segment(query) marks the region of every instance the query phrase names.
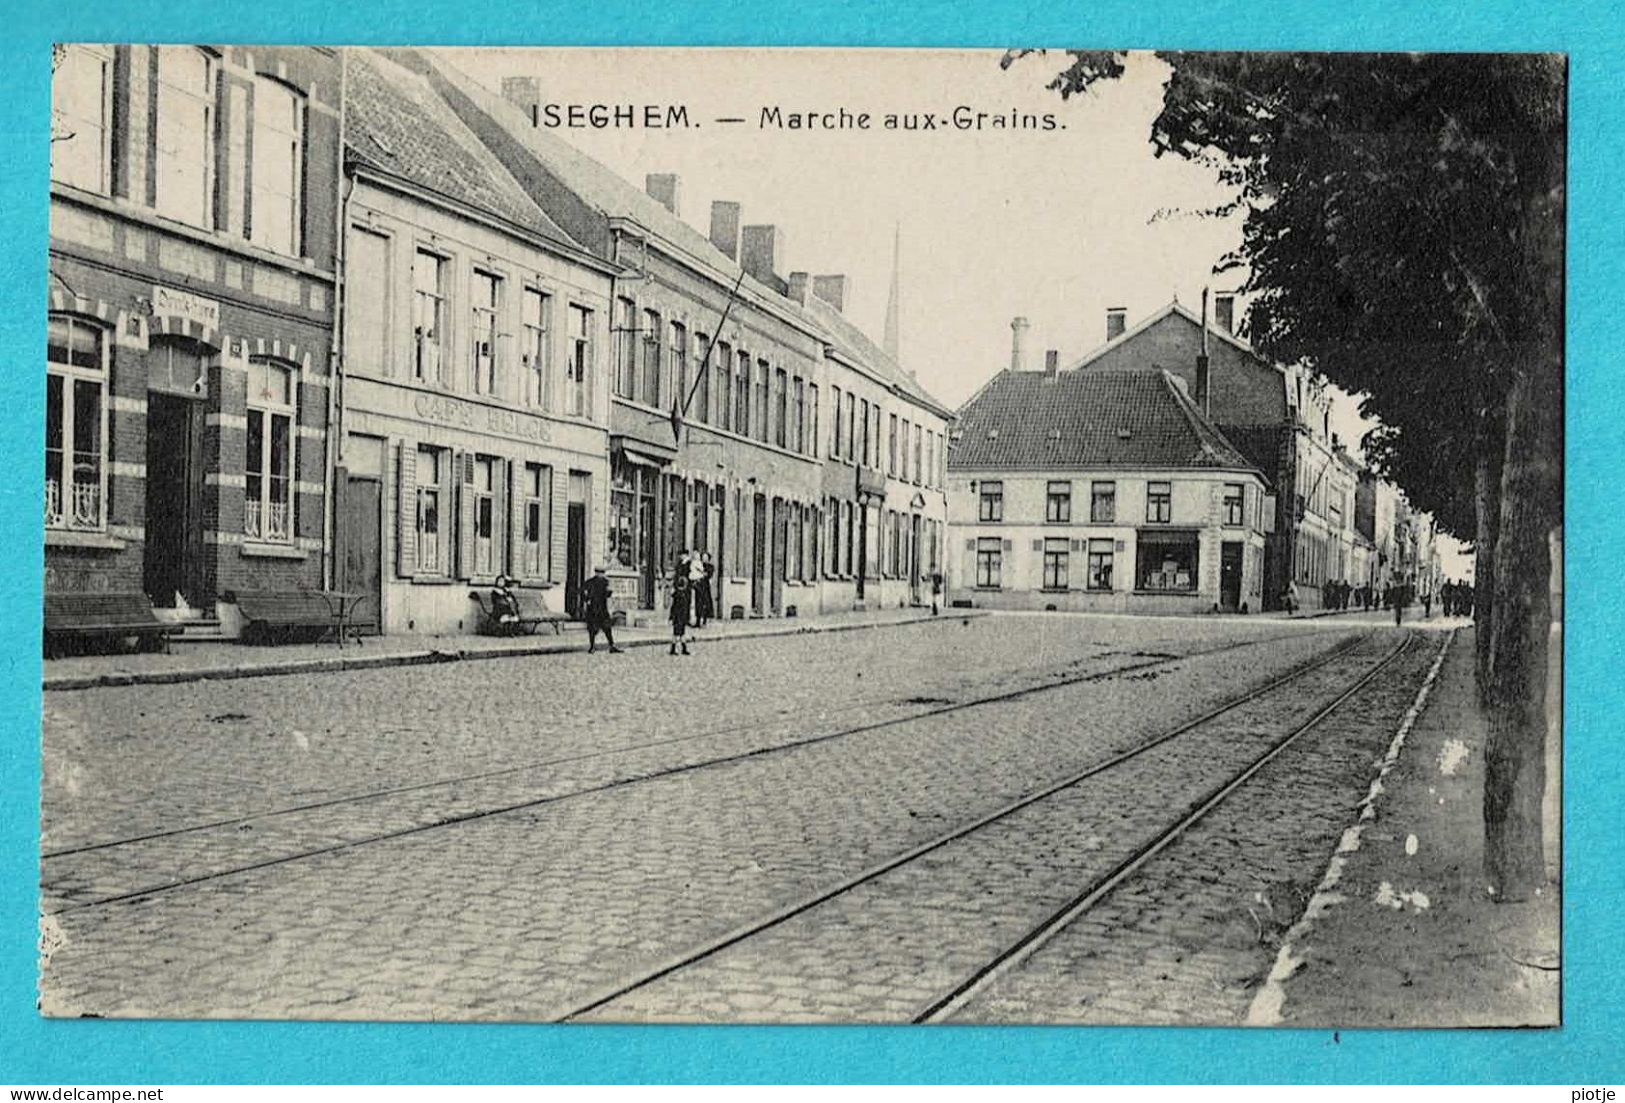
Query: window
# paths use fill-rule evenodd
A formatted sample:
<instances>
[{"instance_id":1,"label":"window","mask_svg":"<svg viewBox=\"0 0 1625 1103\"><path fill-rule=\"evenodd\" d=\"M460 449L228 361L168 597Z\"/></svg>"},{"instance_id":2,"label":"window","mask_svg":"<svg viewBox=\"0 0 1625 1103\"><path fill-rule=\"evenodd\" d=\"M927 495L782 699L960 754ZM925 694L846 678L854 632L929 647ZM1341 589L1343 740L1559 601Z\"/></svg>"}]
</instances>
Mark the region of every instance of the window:
<instances>
[{"instance_id":1,"label":"window","mask_svg":"<svg viewBox=\"0 0 1625 1103\"><path fill-rule=\"evenodd\" d=\"M732 407L734 395L733 370L733 351L728 343L719 341L716 346L716 368L713 374L715 399L714 408L716 424L723 429L732 429Z\"/></svg>"},{"instance_id":2,"label":"window","mask_svg":"<svg viewBox=\"0 0 1625 1103\"><path fill-rule=\"evenodd\" d=\"M922 481L922 428L917 422L913 427L913 460L911 470L911 481L919 485Z\"/></svg>"},{"instance_id":3,"label":"window","mask_svg":"<svg viewBox=\"0 0 1625 1103\"><path fill-rule=\"evenodd\" d=\"M851 502L842 502L842 527L845 534L844 549L843 574L851 575L853 571L856 534L853 522L853 506Z\"/></svg>"},{"instance_id":4,"label":"window","mask_svg":"<svg viewBox=\"0 0 1625 1103\"><path fill-rule=\"evenodd\" d=\"M870 409L871 423L869 427L869 438L872 443L872 457L869 462L870 466L878 467L880 455L880 408L878 404L873 404Z\"/></svg>"},{"instance_id":5,"label":"window","mask_svg":"<svg viewBox=\"0 0 1625 1103\"><path fill-rule=\"evenodd\" d=\"M157 74L156 126L154 136L157 213L200 228L211 229L215 149L213 110L215 73L213 56L193 46L160 46L156 48Z\"/></svg>"},{"instance_id":6,"label":"window","mask_svg":"<svg viewBox=\"0 0 1625 1103\"><path fill-rule=\"evenodd\" d=\"M420 249L416 253L413 267L414 301L413 319L415 348L414 363L414 379L429 385L439 385L441 381L441 354L446 309L445 288L446 260L439 255Z\"/></svg>"},{"instance_id":7,"label":"window","mask_svg":"<svg viewBox=\"0 0 1625 1103\"><path fill-rule=\"evenodd\" d=\"M846 401L844 420L844 428L840 429L841 451L843 456L850 462L855 462L859 458L855 455L854 448L858 440L855 423L856 399L854 393L848 392L845 397Z\"/></svg>"},{"instance_id":8,"label":"window","mask_svg":"<svg viewBox=\"0 0 1625 1103\"><path fill-rule=\"evenodd\" d=\"M897 472L898 449L897 445L898 419L896 414L888 414L888 459L887 472L888 476L896 477Z\"/></svg>"},{"instance_id":9,"label":"window","mask_svg":"<svg viewBox=\"0 0 1625 1103\"><path fill-rule=\"evenodd\" d=\"M861 434L860 440L854 442L855 446L856 457L863 467L873 466L871 454L869 402L865 400L860 400ZM874 447L879 447L876 441Z\"/></svg>"},{"instance_id":10,"label":"window","mask_svg":"<svg viewBox=\"0 0 1625 1103\"><path fill-rule=\"evenodd\" d=\"M832 576L840 574L840 502L832 498L829 509L829 526L827 542L827 559L826 574Z\"/></svg>"},{"instance_id":11,"label":"window","mask_svg":"<svg viewBox=\"0 0 1625 1103\"><path fill-rule=\"evenodd\" d=\"M298 256L301 250L301 204L305 118L305 98L296 91L266 76L256 77L253 110L251 205L248 217L249 237L254 243L283 254Z\"/></svg>"},{"instance_id":12,"label":"window","mask_svg":"<svg viewBox=\"0 0 1625 1103\"><path fill-rule=\"evenodd\" d=\"M756 437L764 442L769 440L770 407L769 400L769 384L770 368L766 360L757 360L756 405L757 409L756 426Z\"/></svg>"},{"instance_id":13,"label":"window","mask_svg":"<svg viewBox=\"0 0 1625 1103\"><path fill-rule=\"evenodd\" d=\"M570 308L570 323L566 386L567 412L573 416L591 416L592 336L593 312L588 308L573 304Z\"/></svg>"},{"instance_id":14,"label":"window","mask_svg":"<svg viewBox=\"0 0 1625 1103\"><path fill-rule=\"evenodd\" d=\"M642 349L642 388L641 399L645 404L658 407L662 401L661 391L662 371L661 359L662 343L662 320L660 314L652 310L645 310L643 317L644 321L639 343Z\"/></svg>"},{"instance_id":15,"label":"window","mask_svg":"<svg viewBox=\"0 0 1625 1103\"><path fill-rule=\"evenodd\" d=\"M1003 504L1002 481L982 480L979 485L979 503L978 520L984 522L1002 522Z\"/></svg>"},{"instance_id":16,"label":"window","mask_svg":"<svg viewBox=\"0 0 1625 1103\"><path fill-rule=\"evenodd\" d=\"M474 394L495 394L497 374L497 342L502 280L498 275L476 268L472 276L470 300L471 320L470 347L470 389Z\"/></svg>"},{"instance_id":17,"label":"window","mask_svg":"<svg viewBox=\"0 0 1625 1103\"><path fill-rule=\"evenodd\" d=\"M787 446L788 415L787 374L784 369L774 369L773 412L773 443L782 448Z\"/></svg>"},{"instance_id":18,"label":"window","mask_svg":"<svg viewBox=\"0 0 1625 1103\"><path fill-rule=\"evenodd\" d=\"M497 474L501 461L481 454L474 461L473 504L473 548L474 554L472 575L492 576L503 568L497 557L496 502Z\"/></svg>"},{"instance_id":19,"label":"window","mask_svg":"<svg viewBox=\"0 0 1625 1103\"><path fill-rule=\"evenodd\" d=\"M51 179L102 194L111 193L112 53L106 46L69 45L64 47L52 79L53 107L51 158Z\"/></svg>"},{"instance_id":20,"label":"window","mask_svg":"<svg viewBox=\"0 0 1625 1103\"><path fill-rule=\"evenodd\" d=\"M905 482L909 481L910 475L909 443L910 437L910 422L906 419L901 419L901 426L899 448L899 478Z\"/></svg>"},{"instance_id":21,"label":"window","mask_svg":"<svg viewBox=\"0 0 1625 1103\"><path fill-rule=\"evenodd\" d=\"M446 569L441 552L443 539L442 512L443 449L419 447L416 459L416 565L419 572L431 574L444 574Z\"/></svg>"},{"instance_id":22,"label":"window","mask_svg":"<svg viewBox=\"0 0 1625 1103\"><path fill-rule=\"evenodd\" d=\"M528 287L523 292L521 306L522 340L521 361L523 371L524 403L542 409L552 409L552 389L550 367L550 330L552 298L536 288Z\"/></svg>"},{"instance_id":23,"label":"window","mask_svg":"<svg viewBox=\"0 0 1625 1103\"><path fill-rule=\"evenodd\" d=\"M632 299L621 297L616 300L615 344L616 354L616 370L613 384L615 396L626 398L635 398L636 374L638 359L637 324L638 315L636 304Z\"/></svg>"},{"instance_id":24,"label":"window","mask_svg":"<svg viewBox=\"0 0 1625 1103\"><path fill-rule=\"evenodd\" d=\"M1088 542L1088 566L1087 589L1099 591L1109 591L1113 589L1113 562L1115 542L1111 539L1090 538Z\"/></svg>"},{"instance_id":25,"label":"window","mask_svg":"<svg viewBox=\"0 0 1625 1103\"><path fill-rule=\"evenodd\" d=\"M1244 489L1242 484L1225 484L1223 504L1224 514L1224 525L1229 526L1241 526L1244 522Z\"/></svg>"},{"instance_id":26,"label":"window","mask_svg":"<svg viewBox=\"0 0 1625 1103\"><path fill-rule=\"evenodd\" d=\"M685 408L687 400L688 368L688 339L686 327L682 323L673 321L670 330L670 402L676 408Z\"/></svg>"},{"instance_id":27,"label":"window","mask_svg":"<svg viewBox=\"0 0 1625 1103\"><path fill-rule=\"evenodd\" d=\"M1064 590L1068 588L1068 575L1069 541L1065 538L1046 538L1043 543L1043 588L1047 590Z\"/></svg>"},{"instance_id":28,"label":"window","mask_svg":"<svg viewBox=\"0 0 1625 1103\"><path fill-rule=\"evenodd\" d=\"M1166 523L1171 520L1171 484L1165 481L1160 482L1148 482L1147 487L1147 505L1146 518L1147 522Z\"/></svg>"},{"instance_id":29,"label":"window","mask_svg":"<svg viewBox=\"0 0 1625 1103\"><path fill-rule=\"evenodd\" d=\"M794 398L794 414L790 446L798 454L805 452L806 434L806 389L804 380L798 377L793 382Z\"/></svg>"},{"instance_id":30,"label":"window","mask_svg":"<svg viewBox=\"0 0 1625 1103\"><path fill-rule=\"evenodd\" d=\"M750 432L751 416L750 400L751 388L751 358L748 352L741 350L737 353L737 370L735 378L736 393L733 430L742 436L748 436Z\"/></svg>"},{"instance_id":31,"label":"window","mask_svg":"<svg viewBox=\"0 0 1625 1103\"><path fill-rule=\"evenodd\" d=\"M696 422L707 424L711 423L711 393L713 385L710 375L711 352L709 339L703 334L695 334L695 377L694 413Z\"/></svg>"},{"instance_id":32,"label":"window","mask_svg":"<svg viewBox=\"0 0 1625 1103\"><path fill-rule=\"evenodd\" d=\"M808 423L806 435L805 450L807 455L816 457L819 443L819 395L817 385L809 382L807 406L808 410Z\"/></svg>"},{"instance_id":33,"label":"window","mask_svg":"<svg viewBox=\"0 0 1625 1103\"><path fill-rule=\"evenodd\" d=\"M925 437L925 466L923 470L923 482L929 488L934 486L934 473L936 469L935 449L936 437L935 432L926 432Z\"/></svg>"},{"instance_id":34,"label":"window","mask_svg":"<svg viewBox=\"0 0 1625 1103\"><path fill-rule=\"evenodd\" d=\"M551 574L551 513L552 468L546 465L527 463L524 467L520 488L521 500L521 531L519 574L523 577L546 580Z\"/></svg>"},{"instance_id":35,"label":"window","mask_svg":"<svg viewBox=\"0 0 1625 1103\"><path fill-rule=\"evenodd\" d=\"M104 525L106 430L107 344L103 330L72 318L52 316L48 324L45 525L52 528L101 529Z\"/></svg>"},{"instance_id":36,"label":"window","mask_svg":"<svg viewBox=\"0 0 1625 1103\"><path fill-rule=\"evenodd\" d=\"M1199 550L1197 535L1193 533L1148 533L1140 533L1137 549L1137 570L1136 587L1141 590L1160 592L1195 592L1198 582Z\"/></svg>"},{"instance_id":37,"label":"window","mask_svg":"<svg viewBox=\"0 0 1625 1103\"><path fill-rule=\"evenodd\" d=\"M1051 481L1047 483L1046 506L1046 521L1053 523L1067 523L1071 521L1071 507L1072 485L1070 481Z\"/></svg>"},{"instance_id":38,"label":"window","mask_svg":"<svg viewBox=\"0 0 1625 1103\"><path fill-rule=\"evenodd\" d=\"M1116 490L1114 481L1096 481L1091 484L1091 511L1090 518L1092 523L1115 523Z\"/></svg>"},{"instance_id":39,"label":"window","mask_svg":"<svg viewBox=\"0 0 1625 1103\"><path fill-rule=\"evenodd\" d=\"M388 325L390 302L390 238L359 226L352 226L346 246L346 287L344 308L346 365L348 369L383 375L389 370Z\"/></svg>"},{"instance_id":40,"label":"window","mask_svg":"<svg viewBox=\"0 0 1625 1103\"><path fill-rule=\"evenodd\" d=\"M637 530L637 490L638 468L626 461L624 454L617 452L613 458L611 467L609 541L609 553L612 563L619 567L630 568L634 567Z\"/></svg>"},{"instance_id":41,"label":"window","mask_svg":"<svg viewBox=\"0 0 1625 1103\"><path fill-rule=\"evenodd\" d=\"M977 539L976 550L976 586L980 588L997 588L1001 587L1002 563L1002 541L998 538L983 537Z\"/></svg>"},{"instance_id":42,"label":"window","mask_svg":"<svg viewBox=\"0 0 1625 1103\"><path fill-rule=\"evenodd\" d=\"M295 417L297 378L291 367L255 358L249 362L248 387L244 533L247 537L270 542L291 542L294 534L291 501Z\"/></svg>"}]
</instances>

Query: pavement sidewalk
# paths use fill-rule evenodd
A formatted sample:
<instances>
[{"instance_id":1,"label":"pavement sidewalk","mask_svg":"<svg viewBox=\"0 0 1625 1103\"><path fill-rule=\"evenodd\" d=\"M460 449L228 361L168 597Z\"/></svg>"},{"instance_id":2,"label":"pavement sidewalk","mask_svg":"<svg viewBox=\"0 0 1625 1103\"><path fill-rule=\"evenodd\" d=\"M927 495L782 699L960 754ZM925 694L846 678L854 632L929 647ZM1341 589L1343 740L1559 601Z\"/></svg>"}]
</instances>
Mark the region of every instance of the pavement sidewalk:
<instances>
[{"instance_id":1,"label":"pavement sidewalk","mask_svg":"<svg viewBox=\"0 0 1625 1103\"><path fill-rule=\"evenodd\" d=\"M73 656L44 660L43 687L45 691L334 671L586 651L587 637L584 627L575 622L556 635L544 628L542 635L516 637L399 635L366 637L363 645L314 644L250 645L234 642L173 642L169 652ZM710 640L747 638L853 630L932 621L930 609L911 607L826 614L807 618L783 618L713 622L695 633L701 647ZM663 623L653 627L615 627L616 644L625 647L666 646L670 641L670 628ZM944 610L942 618L986 615L980 611Z\"/></svg>"},{"instance_id":2,"label":"pavement sidewalk","mask_svg":"<svg viewBox=\"0 0 1625 1103\"><path fill-rule=\"evenodd\" d=\"M1338 1028L1349 1024L1405 1027L1556 1026L1560 1021L1560 868L1556 836L1560 822L1556 773L1561 758L1557 708L1549 735L1547 816L1549 888L1528 903L1498 903L1487 893L1483 873L1482 799L1487 722L1477 703L1474 682L1474 633L1469 626L1446 637L1426 636L1426 647L1446 647L1418 706L1408 716L1378 768L1368 799L1351 814L1339 846L1303 916L1284 937L1274 969L1252 1003L1249 1024Z\"/></svg>"}]
</instances>

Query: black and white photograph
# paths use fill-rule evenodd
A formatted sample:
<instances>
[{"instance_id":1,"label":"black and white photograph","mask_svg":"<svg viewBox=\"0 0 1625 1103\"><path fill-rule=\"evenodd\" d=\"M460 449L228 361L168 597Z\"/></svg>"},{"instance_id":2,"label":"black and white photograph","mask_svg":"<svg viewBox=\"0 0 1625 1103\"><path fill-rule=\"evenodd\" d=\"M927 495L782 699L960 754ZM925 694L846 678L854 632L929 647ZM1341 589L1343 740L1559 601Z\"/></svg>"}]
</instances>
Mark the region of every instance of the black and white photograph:
<instances>
[{"instance_id":1,"label":"black and white photograph","mask_svg":"<svg viewBox=\"0 0 1625 1103\"><path fill-rule=\"evenodd\" d=\"M1212 52L1070 49L291 46L68 42L52 50L45 398L43 680L37 1009L48 1018L779 1024L931 1023L1356 1028L1560 1027L1562 1020L1562 654L1567 58L1545 53Z\"/></svg>"}]
</instances>

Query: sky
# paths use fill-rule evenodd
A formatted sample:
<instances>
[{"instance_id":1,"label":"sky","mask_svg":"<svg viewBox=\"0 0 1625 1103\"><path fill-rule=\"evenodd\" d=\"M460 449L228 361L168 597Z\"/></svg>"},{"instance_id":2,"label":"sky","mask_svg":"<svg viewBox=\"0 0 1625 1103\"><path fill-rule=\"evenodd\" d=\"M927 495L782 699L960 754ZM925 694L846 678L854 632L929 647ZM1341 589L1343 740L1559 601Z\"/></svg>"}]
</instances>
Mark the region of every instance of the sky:
<instances>
[{"instance_id":1,"label":"sky","mask_svg":"<svg viewBox=\"0 0 1625 1103\"><path fill-rule=\"evenodd\" d=\"M1026 57L1003 69L1000 50L451 49L440 55L497 92L506 76L534 76L545 104L686 105L693 126L684 129L578 128L554 132L640 187L649 173L678 174L680 216L704 234L715 198L741 202L745 224L774 223L782 234L781 271L848 275L847 316L877 340L883 335L895 235L900 244L900 359L934 395L956 408L1010 360L1011 318L1028 318L1027 357L1035 367L1052 347L1066 364L1103 342L1107 307L1126 307L1130 326L1175 299L1198 310L1203 288L1235 290L1240 274L1213 275L1216 263L1240 244L1242 218L1202 215L1231 197L1209 166L1155 153L1149 138L1168 68L1150 53L1130 54L1124 75L1067 102L1044 87L1067 60L1063 53ZM759 125L764 107L783 113L870 113L870 129L790 129ZM992 116L1053 114L1054 129L956 129L950 119L959 106ZM1370 424L1359 416L1355 400L1339 392L1334 399L1333 430L1355 447ZM886 130L884 116L936 115L935 130ZM743 117L742 125L717 124L723 117Z\"/></svg>"}]
</instances>

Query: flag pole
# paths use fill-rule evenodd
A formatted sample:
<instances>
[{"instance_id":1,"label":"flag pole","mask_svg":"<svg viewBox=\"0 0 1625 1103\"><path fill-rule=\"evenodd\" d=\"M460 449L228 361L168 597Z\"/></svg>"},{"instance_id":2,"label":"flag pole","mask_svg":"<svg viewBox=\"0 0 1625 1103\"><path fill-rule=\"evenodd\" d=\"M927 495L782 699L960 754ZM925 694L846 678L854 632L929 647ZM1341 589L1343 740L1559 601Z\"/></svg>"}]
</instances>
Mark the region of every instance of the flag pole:
<instances>
[{"instance_id":1,"label":"flag pole","mask_svg":"<svg viewBox=\"0 0 1625 1103\"><path fill-rule=\"evenodd\" d=\"M705 357L679 407L674 400L671 416L671 424L674 436L674 444L680 446L686 413L701 383L706 379L712 354L729 317L746 273L742 267L707 346Z\"/></svg>"}]
</instances>

